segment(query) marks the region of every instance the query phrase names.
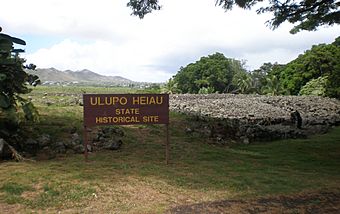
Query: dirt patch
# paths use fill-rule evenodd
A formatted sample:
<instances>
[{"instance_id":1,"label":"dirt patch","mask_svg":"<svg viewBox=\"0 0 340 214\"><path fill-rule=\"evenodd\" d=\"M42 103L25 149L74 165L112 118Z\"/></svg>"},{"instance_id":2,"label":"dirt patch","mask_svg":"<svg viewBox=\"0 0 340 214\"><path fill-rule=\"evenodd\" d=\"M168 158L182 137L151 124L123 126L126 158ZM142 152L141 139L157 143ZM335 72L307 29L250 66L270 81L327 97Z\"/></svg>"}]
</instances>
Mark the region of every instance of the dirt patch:
<instances>
[{"instance_id":1,"label":"dirt patch","mask_svg":"<svg viewBox=\"0 0 340 214\"><path fill-rule=\"evenodd\" d=\"M22 211L24 207L21 205L16 204L12 204L0 203L0 213L13 214L22 213Z\"/></svg>"},{"instance_id":2,"label":"dirt patch","mask_svg":"<svg viewBox=\"0 0 340 214\"><path fill-rule=\"evenodd\" d=\"M207 202L189 205L184 205L172 208L165 213L169 214L196 213L208 213L212 214L216 213L235 213L239 214L242 213L246 214L261 213L311 213L309 214L318 213L340 213L340 192L321 192L317 193L301 194L290 196L282 196L265 198L261 198L253 200L227 200Z\"/></svg>"}]
</instances>

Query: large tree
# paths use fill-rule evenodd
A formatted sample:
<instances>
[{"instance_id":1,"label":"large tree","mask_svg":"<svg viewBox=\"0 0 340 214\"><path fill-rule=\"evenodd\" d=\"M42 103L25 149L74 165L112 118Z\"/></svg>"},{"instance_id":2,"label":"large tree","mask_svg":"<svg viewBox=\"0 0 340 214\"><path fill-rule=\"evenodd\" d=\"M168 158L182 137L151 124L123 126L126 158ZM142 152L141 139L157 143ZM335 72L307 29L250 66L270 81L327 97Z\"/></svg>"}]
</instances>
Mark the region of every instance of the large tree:
<instances>
[{"instance_id":1,"label":"large tree","mask_svg":"<svg viewBox=\"0 0 340 214\"><path fill-rule=\"evenodd\" d=\"M36 86L40 81L36 75L32 75L27 73L24 69L35 69L35 65L32 64L28 65L24 65L25 61L24 59L19 57L19 53L25 51L21 49L15 49L13 45L15 43L21 45L26 45L25 41L18 38L13 37L6 34L0 33L0 100L0 123L4 119L4 115L12 114L17 112L16 109L19 103L24 111L25 115L27 119L34 119L31 111L33 109L32 105L29 100L27 100L21 97L21 94L26 94L32 90L27 87L29 83L30 84ZM0 26L0 32L2 30Z\"/></svg>"},{"instance_id":2,"label":"large tree","mask_svg":"<svg viewBox=\"0 0 340 214\"><path fill-rule=\"evenodd\" d=\"M277 28L281 24L286 21L295 24L294 28L289 32L296 33L302 30L307 30L309 31L316 30L318 26L327 25L340 24L340 13L339 9L340 3L338 0L303 0L299 1L293 0L268 0L266 6L263 6L257 9L257 14L266 13L273 13L273 18L266 23L273 29ZM131 7L133 11L132 14L142 18L147 14L155 10L160 10L161 7L158 0L129 0L127 6ZM263 0L215 0L215 4L227 10L231 10L235 5L244 9L250 9L258 3L263 3Z\"/></svg>"},{"instance_id":3,"label":"large tree","mask_svg":"<svg viewBox=\"0 0 340 214\"><path fill-rule=\"evenodd\" d=\"M237 89L237 85L233 81L234 76L238 73L246 72L243 67L243 63L239 61L234 59L226 58L223 54L219 53L215 53L206 57L201 57L200 60L190 64L185 67L181 67L177 74L173 78L172 83L176 85L178 90L184 93L198 93L203 90L207 88L209 92L231 92Z\"/></svg>"},{"instance_id":4,"label":"large tree","mask_svg":"<svg viewBox=\"0 0 340 214\"><path fill-rule=\"evenodd\" d=\"M267 91L273 91L270 89L268 89L268 84L269 86L270 84L269 88L273 88L273 82L275 82L271 76L268 75L271 74L275 73L275 71L279 70L285 66L277 63L271 64L273 63L267 62L269 63L264 63L261 67L251 72L252 81L254 93L255 92L259 94L263 93L268 94L266 93L272 93ZM276 90L279 91L281 90Z\"/></svg>"},{"instance_id":5,"label":"large tree","mask_svg":"<svg viewBox=\"0 0 340 214\"><path fill-rule=\"evenodd\" d=\"M278 68L270 72L269 71L269 75L274 75L278 77L281 85L288 93L294 95L298 95L302 87L306 85L310 81L317 78L322 77L327 77L326 91L325 95L327 96L340 98L340 48L339 41L339 37L331 44L323 44L315 45L309 50L305 51L305 53L300 55L294 60L285 65Z\"/></svg>"},{"instance_id":6,"label":"large tree","mask_svg":"<svg viewBox=\"0 0 340 214\"><path fill-rule=\"evenodd\" d=\"M35 120L37 117L37 112L30 100L25 99L20 95L28 93L32 90L27 87L28 84L35 85L40 82L37 76L26 73L24 69L34 69L35 65L31 64L27 66L24 64L25 60L19 57L19 53L24 51L21 49L15 49L13 45L15 43L21 45L26 45L25 41L18 38L13 37L6 34L0 33L0 139L3 139L8 142L7 144L12 151L14 155L17 154L12 146L13 144L13 136L18 130L20 119L18 108L22 108L25 118L29 120ZM18 158L19 154L15 156ZM0 26L0 32L2 30Z\"/></svg>"}]
</instances>

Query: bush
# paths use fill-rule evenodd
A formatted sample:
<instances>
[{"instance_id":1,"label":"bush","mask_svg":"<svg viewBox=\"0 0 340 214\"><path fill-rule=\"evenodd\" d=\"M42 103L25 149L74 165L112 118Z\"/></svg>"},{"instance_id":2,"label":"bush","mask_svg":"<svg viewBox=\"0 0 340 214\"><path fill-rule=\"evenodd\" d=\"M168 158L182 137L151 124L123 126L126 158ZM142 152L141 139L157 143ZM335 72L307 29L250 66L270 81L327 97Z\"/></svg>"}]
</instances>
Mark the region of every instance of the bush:
<instances>
[{"instance_id":1,"label":"bush","mask_svg":"<svg viewBox=\"0 0 340 214\"><path fill-rule=\"evenodd\" d=\"M328 78L327 76L323 76L316 79L313 79L306 83L301 89L299 93L301 95L309 95L322 96L326 96L326 89L328 82Z\"/></svg>"}]
</instances>

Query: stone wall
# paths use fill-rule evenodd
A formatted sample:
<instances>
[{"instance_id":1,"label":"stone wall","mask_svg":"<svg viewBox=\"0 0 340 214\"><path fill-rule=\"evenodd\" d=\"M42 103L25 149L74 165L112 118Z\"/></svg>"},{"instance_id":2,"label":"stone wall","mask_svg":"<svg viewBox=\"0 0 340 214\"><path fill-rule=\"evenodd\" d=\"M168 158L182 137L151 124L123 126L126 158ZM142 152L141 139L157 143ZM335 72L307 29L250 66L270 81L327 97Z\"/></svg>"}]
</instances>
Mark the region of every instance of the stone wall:
<instances>
[{"instance_id":1,"label":"stone wall","mask_svg":"<svg viewBox=\"0 0 340 214\"><path fill-rule=\"evenodd\" d=\"M216 94L202 95L194 94L183 94L179 95L170 95L170 110L196 116L203 121L209 121L211 137L240 140L245 143L257 140L270 140L282 138L286 138L305 137L312 133L318 133L327 131L332 126L340 124L340 101L335 99L312 96L274 96L252 95ZM302 118L302 129L297 129L295 124L291 120L291 113L297 110Z\"/></svg>"}]
</instances>

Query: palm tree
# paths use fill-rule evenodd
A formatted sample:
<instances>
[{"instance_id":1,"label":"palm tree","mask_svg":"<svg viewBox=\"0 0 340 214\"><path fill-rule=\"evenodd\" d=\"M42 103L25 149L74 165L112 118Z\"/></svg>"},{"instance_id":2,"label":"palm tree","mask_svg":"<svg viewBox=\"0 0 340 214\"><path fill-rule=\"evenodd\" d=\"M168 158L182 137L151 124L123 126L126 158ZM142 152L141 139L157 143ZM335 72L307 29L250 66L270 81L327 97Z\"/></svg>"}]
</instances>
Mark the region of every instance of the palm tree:
<instances>
[{"instance_id":1,"label":"palm tree","mask_svg":"<svg viewBox=\"0 0 340 214\"><path fill-rule=\"evenodd\" d=\"M263 93L269 95L274 95L272 96L279 95L282 90L279 80L275 75L273 75L266 78L266 84L264 88L263 89Z\"/></svg>"},{"instance_id":2,"label":"palm tree","mask_svg":"<svg viewBox=\"0 0 340 214\"><path fill-rule=\"evenodd\" d=\"M173 78L170 78L162 90L163 92L171 94L180 93L180 89L178 89L178 85Z\"/></svg>"},{"instance_id":3,"label":"palm tree","mask_svg":"<svg viewBox=\"0 0 340 214\"><path fill-rule=\"evenodd\" d=\"M252 80L251 75L245 72L241 72L243 73L237 73L234 78L234 83L237 87L241 94L247 93L251 88L252 86Z\"/></svg>"}]
</instances>

